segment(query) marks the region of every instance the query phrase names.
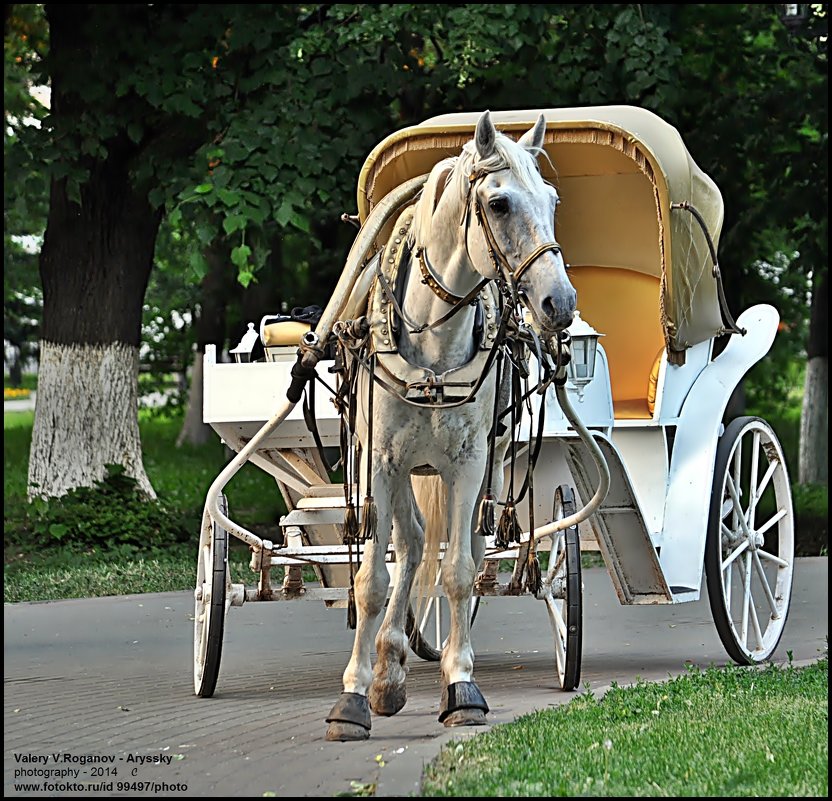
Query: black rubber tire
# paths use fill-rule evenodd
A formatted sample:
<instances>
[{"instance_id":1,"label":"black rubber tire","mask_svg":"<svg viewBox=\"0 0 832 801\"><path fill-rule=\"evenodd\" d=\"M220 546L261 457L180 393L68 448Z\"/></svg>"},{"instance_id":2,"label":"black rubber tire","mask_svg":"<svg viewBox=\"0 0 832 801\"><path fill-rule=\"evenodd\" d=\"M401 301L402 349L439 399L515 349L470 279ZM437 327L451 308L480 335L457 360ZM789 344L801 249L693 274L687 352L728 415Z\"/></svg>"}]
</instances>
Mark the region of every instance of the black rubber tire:
<instances>
[{"instance_id":1,"label":"black rubber tire","mask_svg":"<svg viewBox=\"0 0 832 801\"><path fill-rule=\"evenodd\" d=\"M217 683L221 660L226 608L226 581L228 570L228 532L215 522L212 527L211 552L212 571L211 588L211 602L203 609L208 621L204 627L207 631L207 640L204 663L200 672L197 666L197 653L194 657L195 669L195 690L198 697L207 698L213 696ZM220 496L220 508L227 516L228 506L225 496ZM200 646L195 636L195 650ZM195 624L198 625L198 609Z\"/></svg>"},{"instance_id":2,"label":"black rubber tire","mask_svg":"<svg viewBox=\"0 0 832 801\"><path fill-rule=\"evenodd\" d=\"M575 690L580 684L582 653L582 587L580 541L577 524L565 530L564 535L566 554L566 579L565 620L567 631L565 646L565 663L562 672L558 666L558 678L561 689L565 691ZM563 512L563 518L576 513L577 509L573 489L564 483L557 488L555 502L556 508L559 502Z\"/></svg>"},{"instance_id":3,"label":"black rubber tire","mask_svg":"<svg viewBox=\"0 0 832 801\"><path fill-rule=\"evenodd\" d=\"M416 624L414 612L411 605L408 609L406 625L406 632L408 636L411 649L421 659L434 662L439 661L441 657L441 648L437 648L424 637ZM472 607L470 625L473 626L478 612L480 599L477 595L472 598Z\"/></svg>"}]
</instances>

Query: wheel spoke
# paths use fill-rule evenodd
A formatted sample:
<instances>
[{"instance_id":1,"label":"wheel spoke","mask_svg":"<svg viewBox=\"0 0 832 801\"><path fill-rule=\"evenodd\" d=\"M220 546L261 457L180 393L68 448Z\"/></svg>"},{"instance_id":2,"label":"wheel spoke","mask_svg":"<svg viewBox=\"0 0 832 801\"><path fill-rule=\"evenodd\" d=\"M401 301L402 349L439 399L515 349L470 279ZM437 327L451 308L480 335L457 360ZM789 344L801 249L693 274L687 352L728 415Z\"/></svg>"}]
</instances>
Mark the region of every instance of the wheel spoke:
<instances>
[{"instance_id":1,"label":"wheel spoke","mask_svg":"<svg viewBox=\"0 0 832 801\"><path fill-rule=\"evenodd\" d=\"M763 649L763 635L761 631L757 612L753 602L753 598L749 597L749 607L751 615L752 624L757 642L758 648ZM750 565L749 570L750 572Z\"/></svg>"},{"instance_id":2,"label":"wheel spoke","mask_svg":"<svg viewBox=\"0 0 832 801\"><path fill-rule=\"evenodd\" d=\"M776 514L763 525L757 529L757 534L763 534L767 531L776 523L784 517L788 512L784 509L780 509Z\"/></svg>"},{"instance_id":3,"label":"wheel spoke","mask_svg":"<svg viewBox=\"0 0 832 801\"><path fill-rule=\"evenodd\" d=\"M746 556L745 565L743 570L744 588L742 611L741 642L742 647L747 649L748 629L748 613L751 600L751 568L750 563L751 555L749 552Z\"/></svg>"},{"instance_id":4,"label":"wheel spoke","mask_svg":"<svg viewBox=\"0 0 832 801\"><path fill-rule=\"evenodd\" d=\"M557 632L555 639L555 649L559 670L562 670L565 663L565 653L566 627L561 615L559 607L557 603L551 596L547 595L545 599L550 618Z\"/></svg>"},{"instance_id":5,"label":"wheel spoke","mask_svg":"<svg viewBox=\"0 0 832 801\"><path fill-rule=\"evenodd\" d=\"M729 492L734 503L734 507L732 510L732 529L736 530L738 521L742 516L742 506L739 497L739 493L738 489L741 485L741 470L743 441L738 439L733 457L732 473L726 476L727 482L730 482L734 489L734 493Z\"/></svg>"},{"instance_id":6,"label":"wheel spoke","mask_svg":"<svg viewBox=\"0 0 832 801\"><path fill-rule=\"evenodd\" d=\"M726 604L726 608L730 610L731 606L732 588L732 583L733 563L729 563L726 569L724 569L723 576L724 580L723 587Z\"/></svg>"},{"instance_id":7,"label":"wheel spoke","mask_svg":"<svg viewBox=\"0 0 832 801\"><path fill-rule=\"evenodd\" d=\"M745 516L742 512L742 507L738 490L731 476L726 476L726 486L735 506L735 512L734 517L736 518L734 528L738 521L746 537L751 537L751 532L749 526L745 519Z\"/></svg>"},{"instance_id":8,"label":"wheel spoke","mask_svg":"<svg viewBox=\"0 0 832 801\"><path fill-rule=\"evenodd\" d=\"M764 475L757 488L756 492L758 500L762 495L780 463L779 460L775 458L769 465Z\"/></svg>"},{"instance_id":9,"label":"wheel spoke","mask_svg":"<svg viewBox=\"0 0 832 801\"><path fill-rule=\"evenodd\" d=\"M756 430L753 434L752 443L751 468L749 482L749 504L745 516L746 521L749 526L753 527L754 516L757 503L759 496L757 492L757 483L759 459L760 441L760 432Z\"/></svg>"},{"instance_id":10,"label":"wheel spoke","mask_svg":"<svg viewBox=\"0 0 832 801\"><path fill-rule=\"evenodd\" d=\"M723 561L721 566L723 571L740 555L742 554L749 545L748 540L743 540L737 548L730 554L728 558Z\"/></svg>"},{"instance_id":11,"label":"wheel spoke","mask_svg":"<svg viewBox=\"0 0 832 801\"><path fill-rule=\"evenodd\" d=\"M758 553L753 552L754 564L759 576L762 587L768 601L771 612L772 619L778 619L780 615L778 611L776 602L770 587Z\"/></svg>"},{"instance_id":12,"label":"wheel spoke","mask_svg":"<svg viewBox=\"0 0 832 801\"><path fill-rule=\"evenodd\" d=\"M786 568L790 566L789 562L762 549L758 548L756 552L759 556L773 562L781 567Z\"/></svg>"}]
</instances>

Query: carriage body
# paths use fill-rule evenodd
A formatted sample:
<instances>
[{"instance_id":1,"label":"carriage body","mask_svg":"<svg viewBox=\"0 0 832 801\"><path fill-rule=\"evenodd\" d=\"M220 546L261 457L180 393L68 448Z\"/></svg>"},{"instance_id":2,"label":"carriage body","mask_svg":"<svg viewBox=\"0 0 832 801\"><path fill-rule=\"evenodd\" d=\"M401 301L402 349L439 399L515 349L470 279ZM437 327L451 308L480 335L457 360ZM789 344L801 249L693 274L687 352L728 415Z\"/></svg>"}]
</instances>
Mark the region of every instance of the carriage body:
<instances>
[{"instance_id":1,"label":"carriage body","mask_svg":"<svg viewBox=\"0 0 832 801\"><path fill-rule=\"evenodd\" d=\"M594 379L585 387L567 386L573 406L602 449L611 473L610 492L581 534L597 542L621 604L680 603L699 599L709 547L711 603L722 640L736 661L757 662L756 647L748 647L748 610L742 611L742 633L732 623L730 590L722 614L715 607L713 587L726 587L724 542L720 548L720 529L751 533L738 514L713 501L740 472L739 440L749 432L753 439L751 497L769 478L778 487L771 527L788 552L792 512L785 462L772 431L750 423L737 428L737 443L725 442L723 419L730 397L747 371L767 354L780 320L771 306L753 306L734 322L724 304L714 256L723 220L723 204L718 188L695 164L677 131L650 111L626 106L543 110L547 123L541 172L561 193L557 230L583 319L601 333ZM330 480L300 408L296 408L247 458L273 476L289 510L281 522L288 545L266 565L255 557L264 548L231 527L230 532L256 546L252 567L262 574L258 588L228 587L236 602L300 597L295 586L301 564L313 563L322 585L320 591L304 590L303 596L343 607L350 578L342 544L343 492L326 486ZM284 344L269 361L219 364L211 347L204 360L204 418L233 450L240 452L265 424L288 386L295 347ZM391 191L458 151L471 137L480 114L446 114L391 134L370 153L359 175L357 205L362 224ZM543 444L535 473L535 520L550 520L554 488L570 483L586 501L598 480L588 450L565 417L551 387L532 401L546 410ZM319 392L313 410L321 445L338 446L338 414L329 399ZM785 615L791 584L791 556L787 554L769 593L772 616ZM527 130L541 111L491 112L495 127L512 136ZM282 591L263 590L263 580L272 565L288 566ZM517 427L516 440L529 442L532 425L524 416ZM326 360L317 365L318 376L330 381ZM379 232L378 247L387 240L392 222ZM528 531L529 517L519 508L521 522ZM753 573L750 558L744 576ZM492 558L512 556L492 551Z\"/></svg>"}]
</instances>

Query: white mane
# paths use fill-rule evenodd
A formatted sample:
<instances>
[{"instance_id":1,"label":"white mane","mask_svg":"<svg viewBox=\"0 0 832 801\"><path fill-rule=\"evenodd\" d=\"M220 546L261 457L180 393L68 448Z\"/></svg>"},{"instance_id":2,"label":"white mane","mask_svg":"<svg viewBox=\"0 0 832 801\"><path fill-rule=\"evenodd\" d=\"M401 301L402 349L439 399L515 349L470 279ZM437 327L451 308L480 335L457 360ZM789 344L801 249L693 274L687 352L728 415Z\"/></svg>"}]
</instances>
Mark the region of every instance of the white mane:
<instances>
[{"instance_id":1,"label":"white mane","mask_svg":"<svg viewBox=\"0 0 832 801\"><path fill-rule=\"evenodd\" d=\"M460 156L445 159L437 163L432 170L416 206L411 234L411 245L415 248L425 247L429 241L432 219L439 198L446 189L453 189L455 201L448 212L452 218L461 221L469 190L469 177L473 172L509 169L523 187L534 192L543 191L543 180L538 169L535 156L531 152L498 131L494 151L488 158L480 158L473 140L466 143Z\"/></svg>"}]
</instances>

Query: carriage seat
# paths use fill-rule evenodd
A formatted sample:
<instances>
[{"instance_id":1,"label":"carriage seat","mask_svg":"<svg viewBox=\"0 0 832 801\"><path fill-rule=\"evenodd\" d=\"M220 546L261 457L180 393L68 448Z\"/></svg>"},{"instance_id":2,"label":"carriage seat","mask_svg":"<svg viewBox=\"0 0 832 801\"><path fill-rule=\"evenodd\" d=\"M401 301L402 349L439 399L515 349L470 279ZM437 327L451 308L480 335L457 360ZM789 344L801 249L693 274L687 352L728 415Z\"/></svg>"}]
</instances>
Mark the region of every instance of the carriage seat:
<instances>
[{"instance_id":1,"label":"carriage seat","mask_svg":"<svg viewBox=\"0 0 832 801\"><path fill-rule=\"evenodd\" d=\"M313 327L310 323L297 321L285 315L274 315L263 317L260 324L260 340L264 349L266 361L282 361L295 358L301 338Z\"/></svg>"},{"instance_id":2,"label":"carriage seat","mask_svg":"<svg viewBox=\"0 0 832 801\"><path fill-rule=\"evenodd\" d=\"M664 339L660 317L660 282L658 277L626 268L571 265L569 277L577 292L578 306L582 318L605 336L600 340L608 359L614 414L615 419L652 419L655 404L658 372L664 350Z\"/></svg>"}]
</instances>

